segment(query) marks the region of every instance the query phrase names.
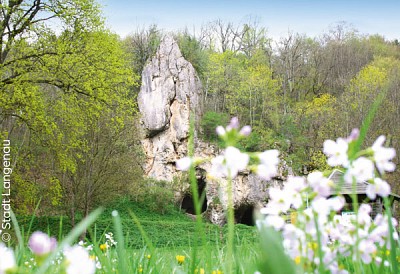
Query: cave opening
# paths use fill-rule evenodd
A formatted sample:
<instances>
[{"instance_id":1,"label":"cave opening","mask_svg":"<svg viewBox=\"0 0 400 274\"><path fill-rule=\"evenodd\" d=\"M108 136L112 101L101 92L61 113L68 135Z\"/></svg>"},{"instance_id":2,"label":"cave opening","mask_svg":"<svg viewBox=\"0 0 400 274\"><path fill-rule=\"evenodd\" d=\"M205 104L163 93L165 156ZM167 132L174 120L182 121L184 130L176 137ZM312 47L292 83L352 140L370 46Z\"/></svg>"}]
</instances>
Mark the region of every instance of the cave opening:
<instances>
[{"instance_id":1,"label":"cave opening","mask_svg":"<svg viewBox=\"0 0 400 274\"><path fill-rule=\"evenodd\" d=\"M182 209L187 213L192 214L196 214L195 211L193 196L191 192L187 192L184 196L181 203L181 209ZM206 187L206 183L204 179L200 178L197 182L198 188L198 193L200 197L204 194L205 195ZM204 195L204 200L201 207L201 213L205 212L207 208L207 199Z\"/></svg>"},{"instance_id":2,"label":"cave opening","mask_svg":"<svg viewBox=\"0 0 400 274\"><path fill-rule=\"evenodd\" d=\"M252 205L244 205L235 210L235 219L236 223L250 226L254 226L255 225L253 213L254 211L254 206Z\"/></svg>"}]
</instances>

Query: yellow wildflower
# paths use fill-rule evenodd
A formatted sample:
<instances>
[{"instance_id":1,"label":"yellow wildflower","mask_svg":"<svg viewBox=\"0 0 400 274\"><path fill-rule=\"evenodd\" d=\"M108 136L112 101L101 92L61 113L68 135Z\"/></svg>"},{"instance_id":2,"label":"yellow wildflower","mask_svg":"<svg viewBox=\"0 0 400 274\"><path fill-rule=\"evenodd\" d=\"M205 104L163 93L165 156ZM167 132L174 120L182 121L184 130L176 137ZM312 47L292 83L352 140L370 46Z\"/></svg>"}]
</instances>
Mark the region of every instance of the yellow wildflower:
<instances>
[{"instance_id":1,"label":"yellow wildflower","mask_svg":"<svg viewBox=\"0 0 400 274\"><path fill-rule=\"evenodd\" d=\"M177 259L178 264L183 264L184 260L185 260L185 256L181 255L177 255L176 257L176 261Z\"/></svg>"},{"instance_id":2,"label":"yellow wildflower","mask_svg":"<svg viewBox=\"0 0 400 274\"><path fill-rule=\"evenodd\" d=\"M294 261L297 265L300 264L301 260L300 256L296 256L294 259Z\"/></svg>"},{"instance_id":3,"label":"yellow wildflower","mask_svg":"<svg viewBox=\"0 0 400 274\"><path fill-rule=\"evenodd\" d=\"M205 272L204 268L200 268L200 270L199 270L196 268L194 272L196 274L205 274Z\"/></svg>"},{"instance_id":4,"label":"yellow wildflower","mask_svg":"<svg viewBox=\"0 0 400 274\"><path fill-rule=\"evenodd\" d=\"M105 243L100 245L100 250L105 251L108 247L109 246Z\"/></svg>"},{"instance_id":5,"label":"yellow wildflower","mask_svg":"<svg viewBox=\"0 0 400 274\"><path fill-rule=\"evenodd\" d=\"M213 269L212 274L222 274L222 271L218 270L214 270Z\"/></svg>"},{"instance_id":6,"label":"yellow wildflower","mask_svg":"<svg viewBox=\"0 0 400 274\"><path fill-rule=\"evenodd\" d=\"M152 258L151 257L151 255L149 254L145 257L148 259Z\"/></svg>"}]
</instances>

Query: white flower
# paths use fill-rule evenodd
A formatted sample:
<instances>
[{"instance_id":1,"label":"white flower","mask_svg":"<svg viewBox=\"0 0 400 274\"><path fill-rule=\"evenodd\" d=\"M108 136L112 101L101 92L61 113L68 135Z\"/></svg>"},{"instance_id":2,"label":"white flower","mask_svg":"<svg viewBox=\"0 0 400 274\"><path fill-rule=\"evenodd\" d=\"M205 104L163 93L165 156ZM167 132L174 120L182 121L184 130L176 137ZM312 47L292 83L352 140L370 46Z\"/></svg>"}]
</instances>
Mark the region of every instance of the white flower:
<instances>
[{"instance_id":1,"label":"white flower","mask_svg":"<svg viewBox=\"0 0 400 274\"><path fill-rule=\"evenodd\" d=\"M324 197L328 197L331 193L331 188L333 184L333 182L329 179L324 176L322 172L313 172L308 175L307 178L308 183L309 183L313 190L315 192L319 195L318 196Z\"/></svg>"},{"instance_id":2,"label":"white flower","mask_svg":"<svg viewBox=\"0 0 400 274\"><path fill-rule=\"evenodd\" d=\"M96 268L96 264L94 260L90 259L88 252L82 247L80 246L74 246L72 247L67 247L64 251L65 260L66 260L68 266L67 267L67 274L91 274L95 273Z\"/></svg>"},{"instance_id":3,"label":"white flower","mask_svg":"<svg viewBox=\"0 0 400 274\"><path fill-rule=\"evenodd\" d=\"M364 263L367 264L371 263L372 259L372 255L376 252L377 249L375 244L372 241L368 240L361 240L358 247L358 251L360 252L361 258Z\"/></svg>"},{"instance_id":4,"label":"white flower","mask_svg":"<svg viewBox=\"0 0 400 274\"><path fill-rule=\"evenodd\" d=\"M284 191L288 192L288 195L291 195L292 204L295 209L297 209L301 207L303 203L303 198L301 194L302 191L306 189L305 178L301 177L291 176L289 176L287 182L284 187Z\"/></svg>"},{"instance_id":5,"label":"white flower","mask_svg":"<svg viewBox=\"0 0 400 274\"><path fill-rule=\"evenodd\" d=\"M336 212L340 210L344 207L345 203L345 198L342 196L338 196L331 198L327 200L331 209L331 210L336 211Z\"/></svg>"},{"instance_id":6,"label":"white flower","mask_svg":"<svg viewBox=\"0 0 400 274\"><path fill-rule=\"evenodd\" d=\"M261 164L269 166L275 166L279 164L279 151L274 149L275 150L268 150L261 153L258 156L261 163Z\"/></svg>"},{"instance_id":7,"label":"white flower","mask_svg":"<svg viewBox=\"0 0 400 274\"><path fill-rule=\"evenodd\" d=\"M224 157L221 155L219 155L211 160L212 167L211 168L210 175L213 177L221 178L226 176L227 172L226 166L224 164Z\"/></svg>"},{"instance_id":8,"label":"white flower","mask_svg":"<svg viewBox=\"0 0 400 274\"><path fill-rule=\"evenodd\" d=\"M280 230L284 227L285 223L284 219L278 215L268 215L267 217L266 215L265 221L264 221L267 226L271 226L272 227L276 230Z\"/></svg>"},{"instance_id":9,"label":"white flower","mask_svg":"<svg viewBox=\"0 0 400 274\"><path fill-rule=\"evenodd\" d=\"M371 206L368 204L361 204L361 205L358 212L357 219L358 223L362 226L364 225L369 226L371 222L371 219L370 214L372 210Z\"/></svg>"},{"instance_id":10,"label":"white flower","mask_svg":"<svg viewBox=\"0 0 400 274\"><path fill-rule=\"evenodd\" d=\"M322 197L318 197L320 198L315 198L311 203L311 207L313 208L314 212L318 213L318 217L323 217L329 215L329 214L331 210L331 206L327 199Z\"/></svg>"},{"instance_id":11,"label":"white flower","mask_svg":"<svg viewBox=\"0 0 400 274\"><path fill-rule=\"evenodd\" d=\"M370 180L374 178L374 165L372 161L364 157L360 157L353 162L347 171L344 177L344 178L348 183L352 183L354 178L357 182L364 182Z\"/></svg>"},{"instance_id":12,"label":"white flower","mask_svg":"<svg viewBox=\"0 0 400 274\"><path fill-rule=\"evenodd\" d=\"M185 157L176 161L176 167L178 170L185 171L189 170L193 162L193 159L189 157Z\"/></svg>"},{"instance_id":13,"label":"white flower","mask_svg":"<svg viewBox=\"0 0 400 274\"><path fill-rule=\"evenodd\" d=\"M347 167L349 162L347 152L348 148L348 144L346 140L342 138L338 138L336 142L332 140L328 140L324 141L323 148L324 146L323 150L324 154L328 156L328 160L327 161L328 165L332 166L333 167L341 165L345 167Z\"/></svg>"},{"instance_id":14,"label":"white flower","mask_svg":"<svg viewBox=\"0 0 400 274\"><path fill-rule=\"evenodd\" d=\"M216 134L217 132L218 136L224 136L226 133L226 131L224 127L220 126L219 125L216 129Z\"/></svg>"},{"instance_id":15,"label":"white flower","mask_svg":"<svg viewBox=\"0 0 400 274\"><path fill-rule=\"evenodd\" d=\"M291 189L297 192L301 192L306 189L307 186L304 177L296 176L288 176L287 182L285 186L286 187L289 189Z\"/></svg>"},{"instance_id":16,"label":"white flower","mask_svg":"<svg viewBox=\"0 0 400 274\"><path fill-rule=\"evenodd\" d=\"M212 165L211 171L211 175L219 178L226 177L234 178L237 176L238 172L243 170L246 168L249 161L249 156L245 153L240 152L240 150L234 147L229 146L225 149L224 156L218 156L211 161Z\"/></svg>"},{"instance_id":17,"label":"white flower","mask_svg":"<svg viewBox=\"0 0 400 274\"><path fill-rule=\"evenodd\" d=\"M374 160L377 168L382 175L385 171L391 172L395 170L395 165L393 162L389 162L395 157L396 154L394 149L392 148L387 148L383 147L383 145L385 141L385 137L382 135L377 138L377 139L372 146L372 149L374 153Z\"/></svg>"},{"instance_id":18,"label":"white flower","mask_svg":"<svg viewBox=\"0 0 400 274\"><path fill-rule=\"evenodd\" d=\"M279 157L279 151L277 150L268 150L259 154L258 157L261 163L257 166L256 173L259 177L265 180L269 180L275 176L277 176L276 175L278 171Z\"/></svg>"},{"instance_id":19,"label":"white flower","mask_svg":"<svg viewBox=\"0 0 400 274\"><path fill-rule=\"evenodd\" d=\"M276 171L272 168L267 167L269 166L263 165L258 165L256 169L256 174L262 179L268 181L276 175L277 171Z\"/></svg>"},{"instance_id":20,"label":"white flower","mask_svg":"<svg viewBox=\"0 0 400 274\"><path fill-rule=\"evenodd\" d=\"M275 214L279 214L279 213L288 211L289 210L292 203L292 199L293 195L287 191L281 190L281 189L277 187L273 187L269 189L269 192L270 200L267 205L267 207L261 212L266 212Z\"/></svg>"},{"instance_id":21,"label":"white flower","mask_svg":"<svg viewBox=\"0 0 400 274\"><path fill-rule=\"evenodd\" d=\"M375 196L378 195L382 197L387 197L390 193L390 185L385 181L380 178L375 178L373 184L369 184L367 187L366 192L367 196L372 200L373 200L377 197Z\"/></svg>"},{"instance_id":22,"label":"white flower","mask_svg":"<svg viewBox=\"0 0 400 274\"><path fill-rule=\"evenodd\" d=\"M2 274L6 273L6 271L15 267L16 267L16 263L14 254L12 250L4 245L4 244L0 242L0 274Z\"/></svg>"},{"instance_id":23,"label":"white flower","mask_svg":"<svg viewBox=\"0 0 400 274\"><path fill-rule=\"evenodd\" d=\"M114 233L110 232L106 234L105 233L106 243L107 245L112 246L116 246L117 244L118 243L114 240L113 235L113 234Z\"/></svg>"}]
</instances>

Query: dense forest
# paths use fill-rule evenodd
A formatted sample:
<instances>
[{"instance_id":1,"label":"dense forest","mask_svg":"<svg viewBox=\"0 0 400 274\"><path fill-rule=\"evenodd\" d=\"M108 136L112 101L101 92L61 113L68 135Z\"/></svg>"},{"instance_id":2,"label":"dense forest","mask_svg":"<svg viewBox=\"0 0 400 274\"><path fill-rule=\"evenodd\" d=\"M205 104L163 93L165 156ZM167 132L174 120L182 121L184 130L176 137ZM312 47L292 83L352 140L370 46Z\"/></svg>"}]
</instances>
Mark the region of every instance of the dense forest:
<instances>
[{"instance_id":1,"label":"dense forest","mask_svg":"<svg viewBox=\"0 0 400 274\"><path fill-rule=\"evenodd\" d=\"M145 202L165 191L161 186L159 192L146 186L148 182L142 178L141 161L143 157L136 128L139 118L136 103L141 81L141 72L148 59L152 57L166 32L154 25L133 31L126 37L120 37L106 29L100 7L90 0L73 1L57 0L53 1L8 1L8 5L0 5L0 77L0 134L2 139L10 139L12 145L14 210L21 215L32 213L40 202L39 214L69 214L73 224L76 214L86 215L93 209L121 195L130 195L136 200ZM248 151L259 151L274 148L280 149L283 158L298 176L327 168L325 155L321 152L323 140L347 136L353 128L361 126L375 102L381 102L369 131L366 146L382 134L388 136L388 145L400 150L400 46L398 41L389 41L379 35L362 35L344 21L332 27L328 32L314 38L291 32L278 40L271 39L266 28L253 18L241 25L216 19L195 32L186 30L173 33L185 58L196 68L203 85L204 112L201 123L202 138L210 142L218 142L214 130L217 125L225 125L232 116L238 116L242 124L252 125L252 137L241 146ZM398 171L387 178L396 193L400 189L396 186L400 176Z\"/></svg>"}]
</instances>

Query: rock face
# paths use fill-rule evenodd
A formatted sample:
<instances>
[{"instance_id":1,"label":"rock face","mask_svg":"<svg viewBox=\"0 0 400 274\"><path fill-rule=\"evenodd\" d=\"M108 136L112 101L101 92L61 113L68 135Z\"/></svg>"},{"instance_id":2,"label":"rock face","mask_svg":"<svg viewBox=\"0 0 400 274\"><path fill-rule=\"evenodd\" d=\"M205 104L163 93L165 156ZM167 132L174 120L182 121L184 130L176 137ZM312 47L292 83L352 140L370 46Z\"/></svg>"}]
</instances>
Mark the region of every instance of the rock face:
<instances>
[{"instance_id":1,"label":"rock face","mask_svg":"<svg viewBox=\"0 0 400 274\"><path fill-rule=\"evenodd\" d=\"M268 191L271 186L282 185L284 179L283 175L279 175L269 182L264 181L254 174L247 172L240 172L237 177L232 180L233 199L235 214L235 219L237 223L252 224L253 210L265 206L266 201L269 197ZM198 173L200 172L198 179L205 181L207 186L206 191L207 209L204 214L214 224L222 225L226 223L225 212L228 203L227 180L221 179L216 180L208 178L204 175L211 171L211 162L205 162L198 167ZM215 146L199 141L196 144L195 156L203 158L211 158L216 156L219 152ZM279 172L281 174L287 169L283 166Z\"/></svg>"},{"instance_id":2,"label":"rock face","mask_svg":"<svg viewBox=\"0 0 400 274\"><path fill-rule=\"evenodd\" d=\"M147 157L147 161L144 166L146 175L159 180L171 181L176 172L175 167L175 161L187 154L187 140L189 132L189 115L192 110L194 117L200 117L202 112L201 95L202 90L201 83L192 65L187 61L183 57L176 42L172 37L166 36L161 42L156 54L152 59L145 67L142 74L142 84L138 99L139 109L142 115L142 123L146 138L142 140L144 150Z\"/></svg>"},{"instance_id":3,"label":"rock face","mask_svg":"<svg viewBox=\"0 0 400 274\"><path fill-rule=\"evenodd\" d=\"M200 81L192 65L183 58L176 42L170 36L166 36L162 41L155 56L145 67L142 76L142 84L138 99L139 109L142 115L142 128L145 136L142 141L143 148L146 155L146 161L144 165L145 175L154 179L172 182L174 178L182 175L175 167L175 161L188 155L189 116L193 113L196 119L200 119L202 111L201 96L202 89ZM251 222L253 209L263 206L268 196L268 189L271 184L276 184L280 181L266 182L249 173L241 173L232 182L236 222L242 222L245 218L247 224ZM212 181L206 175L211 169L211 165L208 161L197 168L197 177L202 188L198 192L206 191L206 204L203 208L204 214L212 223L221 225L225 223L225 212L227 205L227 199L226 180ZM203 142L195 138L195 156L205 158L215 157L220 151L214 146ZM183 203L191 205L190 183L185 181L176 197Z\"/></svg>"}]
</instances>

